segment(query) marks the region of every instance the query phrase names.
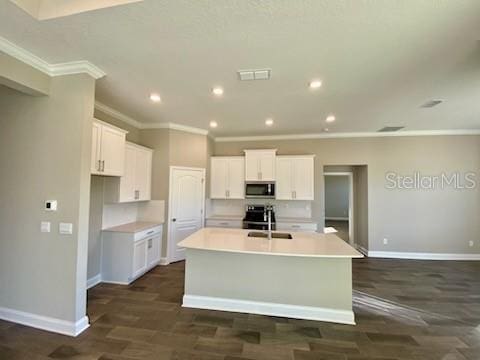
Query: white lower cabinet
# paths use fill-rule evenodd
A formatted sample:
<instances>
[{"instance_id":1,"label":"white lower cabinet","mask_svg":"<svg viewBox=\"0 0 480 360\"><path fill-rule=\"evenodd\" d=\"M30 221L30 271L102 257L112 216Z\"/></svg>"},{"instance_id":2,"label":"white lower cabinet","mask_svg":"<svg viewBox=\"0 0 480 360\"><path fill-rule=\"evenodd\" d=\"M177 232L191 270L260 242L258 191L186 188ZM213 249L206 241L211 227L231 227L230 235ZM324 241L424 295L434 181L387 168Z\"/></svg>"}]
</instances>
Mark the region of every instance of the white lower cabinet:
<instances>
[{"instance_id":1,"label":"white lower cabinet","mask_svg":"<svg viewBox=\"0 0 480 360\"><path fill-rule=\"evenodd\" d=\"M102 281L107 283L128 284L148 271L160 263L160 256L162 233L162 226L158 226L153 228L134 233L120 232L104 231L102 237Z\"/></svg>"},{"instance_id":2,"label":"white lower cabinet","mask_svg":"<svg viewBox=\"0 0 480 360\"><path fill-rule=\"evenodd\" d=\"M228 228L239 228L241 229L243 225L243 221L240 219L241 220L227 219L207 219L206 222L206 227Z\"/></svg>"},{"instance_id":3,"label":"white lower cabinet","mask_svg":"<svg viewBox=\"0 0 480 360\"><path fill-rule=\"evenodd\" d=\"M285 222L277 221L276 226L276 230L279 231L301 232L316 232L317 230L317 224L312 222L313 223L301 222Z\"/></svg>"}]
</instances>

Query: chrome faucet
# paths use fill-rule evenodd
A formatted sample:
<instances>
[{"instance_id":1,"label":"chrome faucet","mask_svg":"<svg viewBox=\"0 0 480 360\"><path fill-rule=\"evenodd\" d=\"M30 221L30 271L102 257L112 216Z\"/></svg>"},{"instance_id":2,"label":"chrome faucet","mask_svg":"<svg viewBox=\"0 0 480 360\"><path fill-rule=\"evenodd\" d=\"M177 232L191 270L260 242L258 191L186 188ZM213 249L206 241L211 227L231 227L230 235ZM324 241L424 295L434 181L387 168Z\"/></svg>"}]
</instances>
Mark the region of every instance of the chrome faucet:
<instances>
[{"instance_id":1,"label":"chrome faucet","mask_svg":"<svg viewBox=\"0 0 480 360\"><path fill-rule=\"evenodd\" d=\"M272 212L271 208L267 210L268 214L268 233L267 231L268 236L268 240L271 240L272 238Z\"/></svg>"}]
</instances>

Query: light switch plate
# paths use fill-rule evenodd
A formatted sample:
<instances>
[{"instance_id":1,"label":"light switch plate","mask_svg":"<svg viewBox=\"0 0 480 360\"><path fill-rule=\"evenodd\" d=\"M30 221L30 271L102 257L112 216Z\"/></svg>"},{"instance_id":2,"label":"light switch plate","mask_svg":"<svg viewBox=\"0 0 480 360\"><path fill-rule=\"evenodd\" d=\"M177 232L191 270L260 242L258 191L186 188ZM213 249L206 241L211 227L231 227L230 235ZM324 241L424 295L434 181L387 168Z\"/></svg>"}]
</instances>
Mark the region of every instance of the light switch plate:
<instances>
[{"instance_id":1,"label":"light switch plate","mask_svg":"<svg viewBox=\"0 0 480 360\"><path fill-rule=\"evenodd\" d=\"M73 232L73 224L71 223L60 223L59 226L59 233L62 234L72 234Z\"/></svg>"},{"instance_id":2,"label":"light switch plate","mask_svg":"<svg viewBox=\"0 0 480 360\"><path fill-rule=\"evenodd\" d=\"M51 223L46 221L42 221L41 224L41 232L44 233L49 233L51 230Z\"/></svg>"},{"instance_id":3,"label":"light switch plate","mask_svg":"<svg viewBox=\"0 0 480 360\"><path fill-rule=\"evenodd\" d=\"M46 201L45 202L45 210L48 211L57 211L57 201L55 200L48 200Z\"/></svg>"}]
</instances>

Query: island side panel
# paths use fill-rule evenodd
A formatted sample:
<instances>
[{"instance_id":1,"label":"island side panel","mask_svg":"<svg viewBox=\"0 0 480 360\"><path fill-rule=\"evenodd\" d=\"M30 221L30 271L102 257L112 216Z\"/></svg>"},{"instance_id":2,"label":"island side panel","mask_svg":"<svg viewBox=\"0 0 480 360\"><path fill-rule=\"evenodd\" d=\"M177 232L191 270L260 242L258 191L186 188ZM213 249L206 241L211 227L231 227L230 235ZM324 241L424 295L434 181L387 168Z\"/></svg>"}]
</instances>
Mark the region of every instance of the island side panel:
<instances>
[{"instance_id":1,"label":"island side panel","mask_svg":"<svg viewBox=\"0 0 480 360\"><path fill-rule=\"evenodd\" d=\"M348 323L354 323L352 307L352 270L350 258L328 258L247 254L191 249L186 250L186 265L184 306L247 312Z\"/></svg>"}]
</instances>

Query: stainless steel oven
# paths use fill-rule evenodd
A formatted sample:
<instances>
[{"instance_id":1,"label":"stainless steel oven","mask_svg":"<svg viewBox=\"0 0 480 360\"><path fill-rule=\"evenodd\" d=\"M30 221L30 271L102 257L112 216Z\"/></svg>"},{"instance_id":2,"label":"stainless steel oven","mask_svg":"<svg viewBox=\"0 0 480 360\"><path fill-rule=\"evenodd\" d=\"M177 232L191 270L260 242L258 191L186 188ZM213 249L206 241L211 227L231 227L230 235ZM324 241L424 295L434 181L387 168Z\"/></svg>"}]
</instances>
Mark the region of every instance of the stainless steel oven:
<instances>
[{"instance_id":1,"label":"stainless steel oven","mask_svg":"<svg viewBox=\"0 0 480 360\"><path fill-rule=\"evenodd\" d=\"M245 190L245 198L258 198L275 199L275 182L247 182Z\"/></svg>"}]
</instances>

